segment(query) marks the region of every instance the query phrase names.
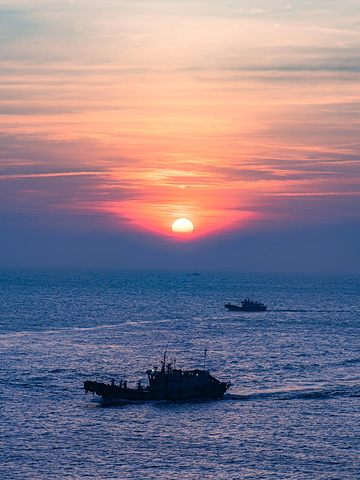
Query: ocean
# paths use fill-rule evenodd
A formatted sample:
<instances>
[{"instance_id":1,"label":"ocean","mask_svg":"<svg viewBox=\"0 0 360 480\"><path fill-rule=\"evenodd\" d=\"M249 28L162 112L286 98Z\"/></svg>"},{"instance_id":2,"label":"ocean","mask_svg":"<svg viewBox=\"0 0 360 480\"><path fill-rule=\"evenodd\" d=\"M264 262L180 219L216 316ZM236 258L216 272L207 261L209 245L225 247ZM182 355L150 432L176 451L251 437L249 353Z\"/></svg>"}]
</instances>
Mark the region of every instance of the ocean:
<instances>
[{"instance_id":1,"label":"ocean","mask_svg":"<svg viewBox=\"0 0 360 480\"><path fill-rule=\"evenodd\" d=\"M1 362L0 383L1 421L0 478L10 480L105 479L109 480L300 479L360 479L359 445L360 428L360 277L274 275L198 272L145 272L45 270L0 270L0 344ZM207 367L217 379L233 383L223 399L207 401L128 403L104 407L96 396L85 395L82 384L86 380L106 381L126 379L131 387L140 379L146 384L146 369L159 365L166 348L170 360L183 369ZM247 295L268 305L267 312L230 312L223 307L226 302L238 303Z\"/></svg>"}]
</instances>

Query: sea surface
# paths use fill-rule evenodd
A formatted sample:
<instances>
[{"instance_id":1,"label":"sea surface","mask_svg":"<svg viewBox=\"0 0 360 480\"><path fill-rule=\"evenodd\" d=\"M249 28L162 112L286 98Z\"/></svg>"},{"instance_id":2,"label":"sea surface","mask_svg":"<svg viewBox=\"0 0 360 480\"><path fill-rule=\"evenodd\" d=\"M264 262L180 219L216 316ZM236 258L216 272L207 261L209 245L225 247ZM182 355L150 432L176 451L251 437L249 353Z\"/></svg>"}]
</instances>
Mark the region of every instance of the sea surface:
<instances>
[{"instance_id":1,"label":"sea surface","mask_svg":"<svg viewBox=\"0 0 360 480\"><path fill-rule=\"evenodd\" d=\"M360 479L360 277L250 275L230 273L162 272L0 270L0 434L0 478L9 480L102 479L166 479L173 480L202 479L308 479ZM82 384L86 380L106 381L126 379L131 387L140 379L146 384L146 369L159 365L166 347L169 359L182 368L207 368L219 379L232 382L232 387L222 400L182 402L126 403L106 408L91 394L85 395ZM255 313L229 312L223 307L226 302L238 303L246 295L268 304L268 311Z\"/></svg>"}]
</instances>

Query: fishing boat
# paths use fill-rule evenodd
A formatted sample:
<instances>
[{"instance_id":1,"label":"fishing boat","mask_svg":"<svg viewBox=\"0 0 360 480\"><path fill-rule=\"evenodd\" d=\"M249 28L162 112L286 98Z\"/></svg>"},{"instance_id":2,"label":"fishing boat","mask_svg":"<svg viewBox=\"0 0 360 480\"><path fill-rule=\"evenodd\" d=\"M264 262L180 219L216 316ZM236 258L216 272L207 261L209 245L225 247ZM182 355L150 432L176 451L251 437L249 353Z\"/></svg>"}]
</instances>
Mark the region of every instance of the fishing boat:
<instances>
[{"instance_id":1,"label":"fishing boat","mask_svg":"<svg viewBox=\"0 0 360 480\"><path fill-rule=\"evenodd\" d=\"M245 298L245 299L241 301L241 306L234 305L230 303L225 304L225 306L228 310L233 311L245 311L249 312L254 311L265 311L268 307L262 303L257 301L253 301L248 298Z\"/></svg>"},{"instance_id":2,"label":"fishing boat","mask_svg":"<svg viewBox=\"0 0 360 480\"><path fill-rule=\"evenodd\" d=\"M122 381L117 385L114 379L108 384L86 380L84 386L85 393L91 392L101 397L106 404L124 401L129 401L133 402L142 401L163 400L172 401L198 399L212 399L221 398L231 385L231 382L224 382L220 381L211 375L208 370L203 369L183 370L172 367L172 363L166 364L166 352L165 352L160 371L156 366L146 372L148 379L148 385L144 388L139 379L136 388L129 388L126 381Z\"/></svg>"}]
</instances>

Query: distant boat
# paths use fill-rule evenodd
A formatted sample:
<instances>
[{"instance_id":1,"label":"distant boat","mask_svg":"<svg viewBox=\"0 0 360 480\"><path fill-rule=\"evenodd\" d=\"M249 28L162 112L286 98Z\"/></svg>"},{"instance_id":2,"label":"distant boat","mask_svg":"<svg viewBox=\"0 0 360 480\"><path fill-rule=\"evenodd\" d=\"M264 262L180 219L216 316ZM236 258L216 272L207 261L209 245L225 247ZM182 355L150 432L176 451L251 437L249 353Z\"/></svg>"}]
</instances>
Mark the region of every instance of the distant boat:
<instances>
[{"instance_id":1,"label":"distant boat","mask_svg":"<svg viewBox=\"0 0 360 480\"><path fill-rule=\"evenodd\" d=\"M84 381L84 387L85 393L92 392L103 398L105 403L116 403L122 401L137 401L166 400L170 401L196 399L213 399L222 397L231 384L230 382L223 382L210 375L209 371L197 369L184 371L180 369L172 368L171 363L166 364L166 352L165 352L160 372L156 367L146 372L148 377L149 385L144 388L139 380L136 388L129 388L126 382L121 382L118 386L113 379L110 384L88 381Z\"/></svg>"},{"instance_id":2,"label":"distant boat","mask_svg":"<svg viewBox=\"0 0 360 480\"><path fill-rule=\"evenodd\" d=\"M241 306L233 305L230 303L225 304L225 306L228 310L233 311L265 311L268 307L262 303L257 301L253 301L248 298L245 298L245 299L241 301Z\"/></svg>"}]
</instances>

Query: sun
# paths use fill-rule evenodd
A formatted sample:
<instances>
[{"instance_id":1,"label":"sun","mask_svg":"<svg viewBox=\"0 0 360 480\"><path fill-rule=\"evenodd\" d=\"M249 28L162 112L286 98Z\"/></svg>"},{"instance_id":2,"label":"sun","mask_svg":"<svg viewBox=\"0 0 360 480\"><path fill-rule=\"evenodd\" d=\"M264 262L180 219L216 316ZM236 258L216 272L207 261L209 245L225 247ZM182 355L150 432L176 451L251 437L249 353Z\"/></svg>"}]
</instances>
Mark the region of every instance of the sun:
<instances>
[{"instance_id":1,"label":"sun","mask_svg":"<svg viewBox=\"0 0 360 480\"><path fill-rule=\"evenodd\" d=\"M185 218L181 218L176 220L175 220L172 225L172 230L174 233L187 234L192 233L194 228L194 227L191 221Z\"/></svg>"}]
</instances>

